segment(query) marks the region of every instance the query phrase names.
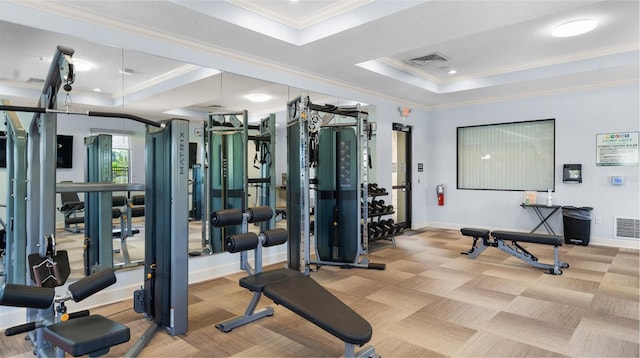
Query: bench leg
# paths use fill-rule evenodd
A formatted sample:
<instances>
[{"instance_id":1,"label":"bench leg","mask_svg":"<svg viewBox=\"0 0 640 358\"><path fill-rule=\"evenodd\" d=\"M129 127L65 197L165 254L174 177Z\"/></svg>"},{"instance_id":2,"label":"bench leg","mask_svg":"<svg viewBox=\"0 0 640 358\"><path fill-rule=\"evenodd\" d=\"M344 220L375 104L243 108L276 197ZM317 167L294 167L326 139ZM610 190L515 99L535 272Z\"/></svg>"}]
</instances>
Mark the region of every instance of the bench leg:
<instances>
[{"instance_id":1,"label":"bench leg","mask_svg":"<svg viewBox=\"0 0 640 358\"><path fill-rule=\"evenodd\" d=\"M473 259L480 255L488 246L486 245L484 241L477 237L474 237L472 247L469 251L460 253L466 255Z\"/></svg>"},{"instance_id":2,"label":"bench leg","mask_svg":"<svg viewBox=\"0 0 640 358\"><path fill-rule=\"evenodd\" d=\"M262 295L261 292L254 292L252 299L247 308L243 316L238 316L228 320L219 323L214 326L224 332L229 332L233 329L255 321L264 317L273 315L274 311L272 307L266 307L256 312L255 313L255 308L256 308Z\"/></svg>"},{"instance_id":3,"label":"bench leg","mask_svg":"<svg viewBox=\"0 0 640 358\"><path fill-rule=\"evenodd\" d=\"M538 258L534 256L530 253L522 248L523 249L517 249L521 247L514 241L515 248L510 246L500 239L496 239L499 249L537 268L547 269L549 274L559 275L563 274L561 268L569 267L567 263L561 262L558 259L558 246L555 246L554 251L554 264L546 264L538 262Z\"/></svg>"},{"instance_id":4,"label":"bench leg","mask_svg":"<svg viewBox=\"0 0 640 358\"><path fill-rule=\"evenodd\" d=\"M378 356L375 352L375 348L372 346L367 346L357 352L355 352L355 344L345 343L345 358L362 357L378 357Z\"/></svg>"}]
</instances>

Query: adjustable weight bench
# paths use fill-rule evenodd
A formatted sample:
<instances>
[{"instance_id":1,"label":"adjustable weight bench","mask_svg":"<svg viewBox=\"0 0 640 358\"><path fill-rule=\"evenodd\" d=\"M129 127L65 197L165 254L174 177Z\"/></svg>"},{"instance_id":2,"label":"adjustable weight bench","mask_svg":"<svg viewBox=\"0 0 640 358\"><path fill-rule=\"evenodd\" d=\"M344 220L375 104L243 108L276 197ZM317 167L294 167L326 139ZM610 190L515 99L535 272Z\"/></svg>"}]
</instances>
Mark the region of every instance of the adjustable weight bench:
<instances>
[{"instance_id":1,"label":"adjustable weight bench","mask_svg":"<svg viewBox=\"0 0 640 358\"><path fill-rule=\"evenodd\" d=\"M487 247L495 247L535 267L548 270L548 274L562 275L562 268L568 268L569 264L559 260L559 248L562 244L563 240L563 236L548 235L544 235L528 233L504 231L495 231L491 232L485 229L467 228L461 228L462 235L473 237L473 241L472 248L468 251L462 253L473 259L481 254ZM521 246L518 242L523 242L550 245L554 245L554 264L549 264L539 263L538 258ZM508 240L513 246L509 245Z\"/></svg>"},{"instance_id":2,"label":"adjustable weight bench","mask_svg":"<svg viewBox=\"0 0 640 358\"><path fill-rule=\"evenodd\" d=\"M254 293L253 297L243 316L239 316L217 324L217 328L225 332L267 316L273 315L273 308L267 307L254 313L262 294L338 338L345 343L345 357L376 357L374 346L368 346L355 353L355 346L362 346L372 339L372 327L366 320L310 277L299 272L285 268L262 272L261 248L286 243L289 234L283 229L273 229L258 234L248 233L226 236L224 248L231 253L240 252L242 265L250 275L240 279L239 284ZM222 210L212 213L212 223L215 227L237 225L241 221L244 227L256 217L267 217L262 208L254 208L244 214L234 209ZM245 254L247 250L256 250L256 270L249 269ZM267 206L270 213L269 218L274 214Z\"/></svg>"}]
</instances>

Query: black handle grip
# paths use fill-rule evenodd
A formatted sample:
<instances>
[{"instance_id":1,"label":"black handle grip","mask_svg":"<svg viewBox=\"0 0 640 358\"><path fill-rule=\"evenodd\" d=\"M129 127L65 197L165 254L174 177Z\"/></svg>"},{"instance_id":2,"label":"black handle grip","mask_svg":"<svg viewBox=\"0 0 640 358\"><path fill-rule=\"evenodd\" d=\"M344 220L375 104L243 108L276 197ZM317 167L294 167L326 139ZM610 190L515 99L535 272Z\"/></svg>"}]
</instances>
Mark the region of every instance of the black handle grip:
<instances>
[{"instance_id":1,"label":"black handle grip","mask_svg":"<svg viewBox=\"0 0 640 358\"><path fill-rule=\"evenodd\" d=\"M89 310L83 310L81 311L70 313L68 313L66 318L67 320L82 317L91 315Z\"/></svg>"},{"instance_id":2,"label":"black handle grip","mask_svg":"<svg viewBox=\"0 0 640 358\"><path fill-rule=\"evenodd\" d=\"M28 322L30 323L23 324L21 325L8 328L5 331L5 336L11 336L35 330L37 327L36 322Z\"/></svg>"},{"instance_id":3,"label":"black handle grip","mask_svg":"<svg viewBox=\"0 0 640 358\"><path fill-rule=\"evenodd\" d=\"M55 292L54 288L48 287L29 286L7 283L0 288L0 305L6 306L45 309L52 305L54 300Z\"/></svg>"},{"instance_id":4,"label":"black handle grip","mask_svg":"<svg viewBox=\"0 0 640 358\"><path fill-rule=\"evenodd\" d=\"M109 268L86 277L68 286L69 292L75 302L79 302L101 290L115 283L116 283L116 277L114 271Z\"/></svg>"}]
</instances>

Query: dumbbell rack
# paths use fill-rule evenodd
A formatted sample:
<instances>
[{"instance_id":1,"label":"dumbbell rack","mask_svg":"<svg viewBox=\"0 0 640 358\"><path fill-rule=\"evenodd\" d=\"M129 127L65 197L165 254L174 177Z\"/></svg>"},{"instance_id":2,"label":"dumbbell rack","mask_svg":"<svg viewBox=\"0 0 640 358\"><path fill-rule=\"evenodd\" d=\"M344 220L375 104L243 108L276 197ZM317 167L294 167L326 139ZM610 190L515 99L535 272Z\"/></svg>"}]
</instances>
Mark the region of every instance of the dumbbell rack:
<instances>
[{"instance_id":1,"label":"dumbbell rack","mask_svg":"<svg viewBox=\"0 0 640 358\"><path fill-rule=\"evenodd\" d=\"M377 200L378 197L390 195L385 188L380 188L374 183L368 185L367 197L371 200L368 203L368 232L369 242L380 240L386 240L391 241L395 246L395 237L401 235L404 230L402 226L395 224L394 219L383 219L384 216L392 215L395 213L393 205L388 205L384 203L384 200Z\"/></svg>"}]
</instances>

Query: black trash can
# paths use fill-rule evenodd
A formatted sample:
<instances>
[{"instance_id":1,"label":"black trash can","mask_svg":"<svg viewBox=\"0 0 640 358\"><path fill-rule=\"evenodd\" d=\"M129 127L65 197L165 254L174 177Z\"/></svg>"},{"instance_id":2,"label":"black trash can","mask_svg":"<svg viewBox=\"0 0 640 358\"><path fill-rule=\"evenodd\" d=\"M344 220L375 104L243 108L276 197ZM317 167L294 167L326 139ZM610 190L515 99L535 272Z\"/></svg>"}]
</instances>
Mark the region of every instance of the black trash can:
<instances>
[{"instance_id":1,"label":"black trash can","mask_svg":"<svg viewBox=\"0 0 640 358\"><path fill-rule=\"evenodd\" d=\"M582 207L564 206L562 208L565 244L580 244L586 246L589 244L590 239L591 217L591 211L594 209L590 207Z\"/></svg>"}]
</instances>

